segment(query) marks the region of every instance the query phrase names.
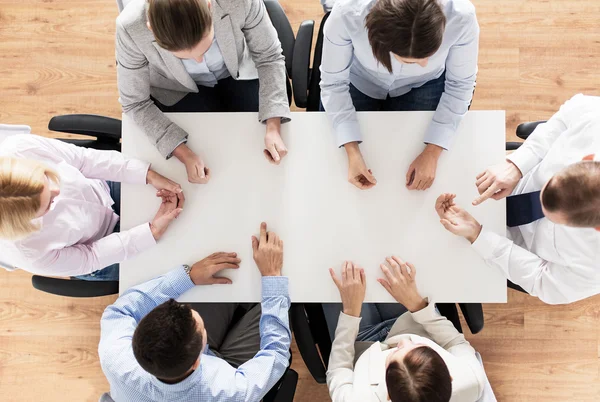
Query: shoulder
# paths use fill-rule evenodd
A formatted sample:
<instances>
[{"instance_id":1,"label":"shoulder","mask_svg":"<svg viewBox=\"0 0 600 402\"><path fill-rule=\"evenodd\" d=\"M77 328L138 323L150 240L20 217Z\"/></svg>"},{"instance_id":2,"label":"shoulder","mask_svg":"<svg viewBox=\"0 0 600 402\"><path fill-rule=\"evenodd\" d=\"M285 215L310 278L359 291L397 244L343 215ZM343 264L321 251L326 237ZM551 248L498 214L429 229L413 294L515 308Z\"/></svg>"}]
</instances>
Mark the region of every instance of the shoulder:
<instances>
[{"instance_id":1,"label":"shoulder","mask_svg":"<svg viewBox=\"0 0 600 402\"><path fill-rule=\"evenodd\" d=\"M38 153L38 152L44 144L55 140L32 134L18 134L7 137L0 145L0 155L5 156L19 156L24 157Z\"/></svg>"},{"instance_id":2,"label":"shoulder","mask_svg":"<svg viewBox=\"0 0 600 402\"><path fill-rule=\"evenodd\" d=\"M329 18L327 21L327 25L342 25L348 31L366 31L365 24L365 19L377 0L337 0L333 7Z\"/></svg>"},{"instance_id":3,"label":"shoulder","mask_svg":"<svg viewBox=\"0 0 600 402\"><path fill-rule=\"evenodd\" d=\"M474 4L469 0L442 0L441 3L447 18L451 23L452 21L464 24L472 23L477 20L476 15L476 10Z\"/></svg>"},{"instance_id":4,"label":"shoulder","mask_svg":"<svg viewBox=\"0 0 600 402\"><path fill-rule=\"evenodd\" d=\"M596 96L589 96L579 93L568 100L561 106L560 111L566 119L575 118L579 121L588 121L585 116L589 117L589 120L594 120L598 118L598 112L600 109L600 97Z\"/></svg>"},{"instance_id":5,"label":"shoulder","mask_svg":"<svg viewBox=\"0 0 600 402\"><path fill-rule=\"evenodd\" d=\"M116 20L117 30L117 35L119 35L121 29L130 33L142 28L146 28L147 16L146 17L147 9L147 5L146 0L134 0L129 3L119 15Z\"/></svg>"}]
</instances>

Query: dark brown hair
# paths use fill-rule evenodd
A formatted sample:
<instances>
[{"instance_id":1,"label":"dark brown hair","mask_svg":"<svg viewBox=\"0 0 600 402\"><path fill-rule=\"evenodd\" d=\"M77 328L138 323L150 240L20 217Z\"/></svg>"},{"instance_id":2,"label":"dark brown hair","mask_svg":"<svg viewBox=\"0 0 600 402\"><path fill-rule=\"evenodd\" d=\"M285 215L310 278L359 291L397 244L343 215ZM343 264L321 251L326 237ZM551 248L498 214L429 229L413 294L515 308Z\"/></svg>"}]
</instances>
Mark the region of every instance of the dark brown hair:
<instances>
[{"instance_id":1,"label":"dark brown hair","mask_svg":"<svg viewBox=\"0 0 600 402\"><path fill-rule=\"evenodd\" d=\"M386 383L389 396L392 402L447 402L451 399L452 389L451 376L445 363L441 356L431 348L426 346L420 346L406 353L401 364L394 360L386 369Z\"/></svg>"},{"instance_id":2,"label":"dark brown hair","mask_svg":"<svg viewBox=\"0 0 600 402\"><path fill-rule=\"evenodd\" d=\"M148 20L158 45L167 50L172 51L188 50L194 48L204 37L210 31L212 24L212 16L206 0L148 0Z\"/></svg>"},{"instance_id":3,"label":"dark brown hair","mask_svg":"<svg viewBox=\"0 0 600 402\"><path fill-rule=\"evenodd\" d=\"M203 342L203 336L198 330L197 323L189 306L181 304L170 298L170 300L156 307L141 320L135 330L132 340L133 353L140 366L149 373L162 380L176 380L182 378L190 369L198 359L202 350Z\"/></svg>"},{"instance_id":4,"label":"dark brown hair","mask_svg":"<svg viewBox=\"0 0 600 402\"><path fill-rule=\"evenodd\" d=\"M431 56L438 50L442 43L446 20L442 9L437 0L378 0L370 11L366 18L365 24L368 31L368 36L374 57L392 73L392 68L390 52L400 57L416 59L423 59Z\"/></svg>"},{"instance_id":5,"label":"dark brown hair","mask_svg":"<svg viewBox=\"0 0 600 402\"><path fill-rule=\"evenodd\" d=\"M542 204L547 211L563 213L569 225L589 228L600 227L600 162L584 161L569 166L553 176L547 184L542 194Z\"/></svg>"}]
</instances>

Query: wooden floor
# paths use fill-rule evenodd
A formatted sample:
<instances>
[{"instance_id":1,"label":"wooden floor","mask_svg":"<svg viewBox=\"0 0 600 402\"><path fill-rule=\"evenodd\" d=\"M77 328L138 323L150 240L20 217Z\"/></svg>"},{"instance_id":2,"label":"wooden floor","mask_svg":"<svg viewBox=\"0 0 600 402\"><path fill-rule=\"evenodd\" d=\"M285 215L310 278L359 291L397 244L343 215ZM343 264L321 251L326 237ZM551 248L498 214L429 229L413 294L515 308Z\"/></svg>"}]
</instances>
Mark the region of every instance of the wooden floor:
<instances>
[{"instance_id":1,"label":"wooden floor","mask_svg":"<svg viewBox=\"0 0 600 402\"><path fill-rule=\"evenodd\" d=\"M114 0L0 0L0 123L29 124L37 134L50 135L45 126L52 115L70 113L92 113L119 117L114 60L114 22L117 12ZM474 0L481 28L479 72L473 109L505 109L507 113L507 135L511 137L517 124L524 121L548 118L566 100L578 92L600 95L600 0ZM566 306L548 306L528 296L510 291L508 304L485 306L486 323L483 333L468 337L483 356L487 372L499 401L600 401L600 296ZM85 300L64 299L43 294L32 289L29 275L25 273L4 273L0 273L0 401L94 401L109 388L98 363L99 318L105 306L114 301L114 297ZM303 366L300 356L295 352L294 367L301 373L296 400L316 402L329 399L325 386L316 384ZM318 0L281 0L295 28L304 19L320 20L322 13Z\"/></svg>"}]
</instances>

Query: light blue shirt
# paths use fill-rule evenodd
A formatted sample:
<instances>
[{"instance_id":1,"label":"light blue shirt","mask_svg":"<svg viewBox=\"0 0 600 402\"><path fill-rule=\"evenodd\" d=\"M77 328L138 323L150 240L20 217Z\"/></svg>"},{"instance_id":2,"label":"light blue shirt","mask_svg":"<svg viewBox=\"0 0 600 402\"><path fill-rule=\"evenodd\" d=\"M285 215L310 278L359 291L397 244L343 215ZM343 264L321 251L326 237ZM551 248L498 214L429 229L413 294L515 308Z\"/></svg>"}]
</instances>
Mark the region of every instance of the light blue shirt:
<instances>
[{"instance_id":1,"label":"light blue shirt","mask_svg":"<svg viewBox=\"0 0 600 402\"><path fill-rule=\"evenodd\" d=\"M442 44L439 50L429 58L426 68L415 64L402 64L391 55L393 73L389 72L373 55L365 25L365 18L377 0L337 0L324 28L323 56L321 67L321 101L332 122L337 145L341 146L349 142L363 141L349 90L350 83L366 95L378 99L400 96L441 76L445 69L445 89L423 141L446 149L450 147L457 129L471 102L476 79L479 35L479 29L473 4L467 0L439 0L447 20Z\"/></svg>"},{"instance_id":2,"label":"light blue shirt","mask_svg":"<svg viewBox=\"0 0 600 402\"><path fill-rule=\"evenodd\" d=\"M214 87L219 80L231 76L226 66L218 44L214 37L213 41L207 52L203 55L203 61L200 63L192 59L181 59L186 70L197 84L208 87Z\"/></svg>"},{"instance_id":3,"label":"light blue shirt","mask_svg":"<svg viewBox=\"0 0 600 402\"><path fill-rule=\"evenodd\" d=\"M210 354L207 347L201 356L200 365L189 377L176 384L166 384L142 369L133 355L132 338L137 325L142 318L157 306L172 298L176 298L194 286L183 267L179 267L169 273L127 290L114 304L107 307L101 319L101 336L99 351L101 365L110 385L110 396L117 402L170 402L209 402L260 401L283 375L289 363L289 351L291 336L288 319L290 304L288 293L288 279L284 277L262 277L262 315L260 321L261 350L253 358L236 369L223 360Z\"/></svg>"}]
</instances>

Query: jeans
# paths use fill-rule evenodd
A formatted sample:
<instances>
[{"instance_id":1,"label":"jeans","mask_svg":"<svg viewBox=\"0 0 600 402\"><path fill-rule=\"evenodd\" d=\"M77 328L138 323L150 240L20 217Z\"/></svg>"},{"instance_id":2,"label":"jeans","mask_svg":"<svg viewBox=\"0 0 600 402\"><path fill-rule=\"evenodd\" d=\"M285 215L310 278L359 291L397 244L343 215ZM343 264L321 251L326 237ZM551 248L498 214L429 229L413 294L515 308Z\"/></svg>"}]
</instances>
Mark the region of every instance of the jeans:
<instances>
[{"instance_id":1,"label":"jeans","mask_svg":"<svg viewBox=\"0 0 600 402\"><path fill-rule=\"evenodd\" d=\"M116 263L88 274L72 277L72 279L92 281L119 281L119 264ZM117 182L107 181L111 197L114 201L112 208L115 213L120 216L121 188L121 183ZM114 228L113 233L120 232L120 219Z\"/></svg>"},{"instance_id":2,"label":"jeans","mask_svg":"<svg viewBox=\"0 0 600 402\"><path fill-rule=\"evenodd\" d=\"M362 341L383 342L397 319L408 310L402 305L397 303L363 303L361 310L361 320L356 341ZM330 338L333 340L335 336L335 331L342 307L342 303L324 303L322 304Z\"/></svg>"},{"instance_id":3,"label":"jeans","mask_svg":"<svg viewBox=\"0 0 600 402\"><path fill-rule=\"evenodd\" d=\"M214 87L206 87L198 84L199 93L189 93L174 105L170 106L164 105L152 98L157 107L164 112L258 112L259 106L259 83L258 79L252 80L236 80L231 77L227 77L218 81Z\"/></svg>"},{"instance_id":4,"label":"jeans","mask_svg":"<svg viewBox=\"0 0 600 402\"><path fill-rule=\"evenodd\" d=\"M386 99L377 99L369 97L360 91L352 84L349 85L349 92L356 111L435 111L438 105L445 88L445 72L438 78L427 82L420 87L414 88L409 92L403 95L395 97L388 96ZM322 103L319 110L324 111Z\"/></svg>"}]
</instances>

